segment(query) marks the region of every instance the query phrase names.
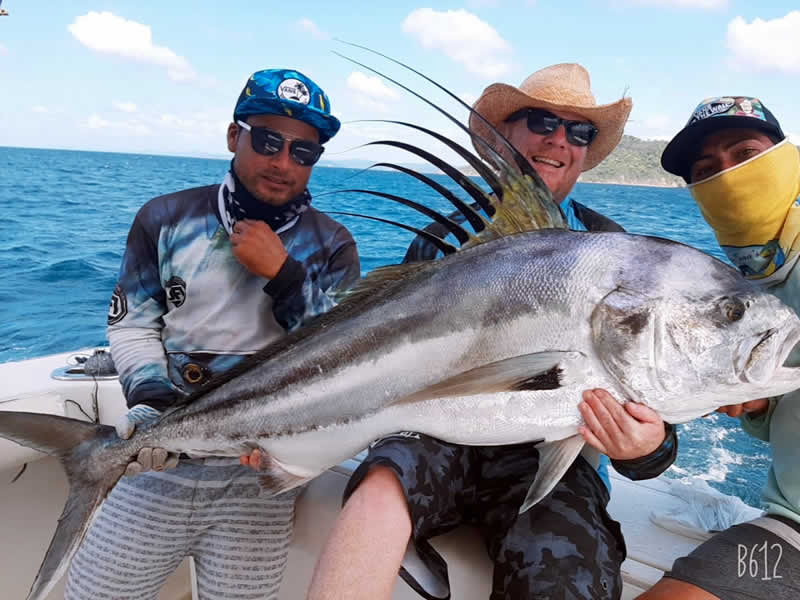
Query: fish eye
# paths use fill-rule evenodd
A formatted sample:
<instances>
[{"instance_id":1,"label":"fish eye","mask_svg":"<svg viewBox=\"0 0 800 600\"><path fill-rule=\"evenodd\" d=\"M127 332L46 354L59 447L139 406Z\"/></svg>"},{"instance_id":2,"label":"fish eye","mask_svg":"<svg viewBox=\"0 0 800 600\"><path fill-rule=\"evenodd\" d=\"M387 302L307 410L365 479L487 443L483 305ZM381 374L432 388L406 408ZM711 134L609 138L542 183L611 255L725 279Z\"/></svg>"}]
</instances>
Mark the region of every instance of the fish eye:
<instances>
[{"instance_id":1,"label":"fish eye","mask_svg":"<svg viewBox=\"0 0 800 600\"><path fill-rule=\"evenodd\" d=\"M728 320L732 322L739 321L744 315L746 308L745 304L740 300L736 298L724 298L722 306L723 310Z\"/></svg>"}]
</instances>

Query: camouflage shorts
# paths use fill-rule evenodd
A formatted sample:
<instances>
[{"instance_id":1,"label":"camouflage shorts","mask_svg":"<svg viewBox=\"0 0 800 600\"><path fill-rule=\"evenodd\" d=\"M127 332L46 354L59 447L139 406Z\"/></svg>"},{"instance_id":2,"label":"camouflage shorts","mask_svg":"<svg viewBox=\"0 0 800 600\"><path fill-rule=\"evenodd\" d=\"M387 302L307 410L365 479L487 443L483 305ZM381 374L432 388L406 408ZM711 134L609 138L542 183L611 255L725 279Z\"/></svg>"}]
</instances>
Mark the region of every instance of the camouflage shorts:
<instances>
[{"instance_id":1,"label":"camouflage shorts","mask_svg":"<svg viewBox=\"0 0 800 600\"><path fill-rule=\"evenodd\" d=\"M494 565L491 600L555 599L616 599L621 596L622 586L620 567L626 553L620 527L606 512L609 495L597 472L580 456L550 494L523 515L518 512L538 469L538 453L533 444L485 447L462 446L447 443L416 433L406 432L377 441L370 449L368 456L352 476L345 491L346 500L374 465L387 466L395 472L405 492L411 516L415 549L437 584L429 587L401 568L402 578L426 599L450 598L445 561L427 541L464 523L474 524L480 531Z\"/></svg>"}]
</instances>

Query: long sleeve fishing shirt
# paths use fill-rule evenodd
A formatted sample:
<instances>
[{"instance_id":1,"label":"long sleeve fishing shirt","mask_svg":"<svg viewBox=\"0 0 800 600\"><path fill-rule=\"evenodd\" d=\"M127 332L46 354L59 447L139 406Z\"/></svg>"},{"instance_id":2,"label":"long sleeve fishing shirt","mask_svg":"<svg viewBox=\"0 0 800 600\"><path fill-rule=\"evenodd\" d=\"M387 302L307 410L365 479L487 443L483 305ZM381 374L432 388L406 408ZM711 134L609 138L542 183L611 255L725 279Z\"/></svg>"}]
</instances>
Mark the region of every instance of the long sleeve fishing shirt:
<instances>
[{"instance_id":1,"label":"long sleeve fishing shirt","mask_svg":"<svg viewBox=\"0 0 800 600\"><path fill-rule=\"evenodd\" d=\"M211 377L228 370L246 357L335 305L329 293L347 288L361 276L355 241L345 227L310 206L289 228L278 233L289 257L275 278L269 281L249 272L233 255L229 236L221 222L218 209L218 185L186 190L152 199L140 209L130 230L118 280L109 309L107 336L129 408L141 402L162 411L178 398L202 387Z\"/></svg>"},{"instance_id":2,"label":"long sleeve fishing shirt","mask_svg":"<svg viewBox=\"0 0 800 600\"><path fill-rule=\"evenodd\" d=\"M797 440L800 429L800 389L770 400L768 412L755 417L746 414L741 417L742 428L753 436L770 443L772 452L772 460L765 485L761 495L761 501L768 513L780 515L800 523L800 445ZM769 290L800 315L800 267L795 265L785 281ZM790 354L785 364L792 367L800 366L800 344Z\"/></svg>"}]
</instances>

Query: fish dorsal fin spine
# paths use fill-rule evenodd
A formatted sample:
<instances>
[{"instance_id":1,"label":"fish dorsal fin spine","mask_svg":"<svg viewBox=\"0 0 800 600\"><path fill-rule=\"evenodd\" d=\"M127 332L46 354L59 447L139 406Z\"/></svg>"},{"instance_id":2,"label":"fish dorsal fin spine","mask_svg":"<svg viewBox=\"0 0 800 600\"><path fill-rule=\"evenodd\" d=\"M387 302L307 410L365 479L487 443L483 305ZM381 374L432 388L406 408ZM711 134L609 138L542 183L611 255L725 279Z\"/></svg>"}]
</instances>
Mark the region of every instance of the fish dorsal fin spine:
<instances>
[{"instance_id":1,"label":"fish dorsal fin spine","mask_svg":"<svg viewBox=\"0 0 800 600\"><path fill-rule=\"evenodd\" d=\"M393 288L402 282L412 277L418 273L430 269L432 264L430 261L425 261L380 267L373 270L352 287L335 296L335 300L340 304L354 304L359 303L365 299Z\"/></svg>"},{"instance_id":2,"label":"fish dorsal fin spine","mask_svg":"<svg viewBox=\"0 0 800 600\"><path fill-rule=\"evenodd\" d=\"M500 176L500 180L503 186L504 193L502 198L490 197L495 213L485 231L476 235L461 247L467 247L509 235L549 228L567 228L566 221L562 212L552 199L549 191L538 186L528 175L514 172L510 169L504 169Z\"/></svg>"},{"instance_id":3,"label":"fish dorsal fin spine","mask_svg":"<svg viewBox=\"0 0 800 600\"><path fill-rule=\"evenodd\" d=\"M471 115L486 126L493 139L483 137L433 101L383 72L347 56L336 53L352 63L361 66L405 90L437 110L469 135L482 159L454 141L429 129L402 121L388 121L397 125L417 130L443 143L471 165L491 189L493 194L488 194L452 165L429 152L406 142L390 140L383 140L367 143L392 146L412 153L438 168L483 207L492 218L485 229L460 244L464 248L488 242L504 236L550 228L568 228L566 219L547 186L528 159L514 147L501 131L452 92L423 73L381 53L360 45L343 42L382 57L421 77L441 90L468 109ZM466 218L471 218L459 208ZM409 203L403 198L400 203Z\"/></svg>"}]
</instances>

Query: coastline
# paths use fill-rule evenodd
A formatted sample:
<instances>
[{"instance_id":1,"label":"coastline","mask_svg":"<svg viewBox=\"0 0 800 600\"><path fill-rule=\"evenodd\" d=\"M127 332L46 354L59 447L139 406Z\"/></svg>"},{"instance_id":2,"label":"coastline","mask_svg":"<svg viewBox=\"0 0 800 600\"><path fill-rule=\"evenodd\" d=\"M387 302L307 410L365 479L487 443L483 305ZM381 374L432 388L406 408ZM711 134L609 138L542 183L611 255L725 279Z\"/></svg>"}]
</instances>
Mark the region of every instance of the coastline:
<instances>
[{"instance_id":1,"label":"coastline","mask_svg":"<svg viewBox=\"0 0 800 600\"><path fill-rule=\"evenodd\" d=\"M664 183L649 183L643 182L617 181L584 180L579 178L577 183L590 184L611 185L630 186L634 186L654 188L681 189L685 188L685 185L675 185Z\"/></svg>"}]
</instances>

